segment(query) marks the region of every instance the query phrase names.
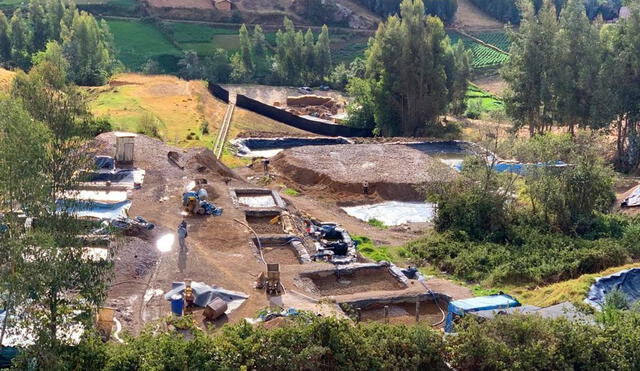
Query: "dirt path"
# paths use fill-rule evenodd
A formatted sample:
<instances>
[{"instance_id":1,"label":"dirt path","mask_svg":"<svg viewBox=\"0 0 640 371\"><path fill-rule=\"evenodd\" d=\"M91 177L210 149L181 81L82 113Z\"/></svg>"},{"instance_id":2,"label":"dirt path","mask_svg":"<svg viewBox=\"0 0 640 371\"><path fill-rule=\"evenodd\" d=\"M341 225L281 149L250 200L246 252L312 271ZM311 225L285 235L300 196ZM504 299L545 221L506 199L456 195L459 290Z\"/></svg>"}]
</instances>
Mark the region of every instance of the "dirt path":
<instances>
[{"instance_id":1,"label":"dirt path","mask_svg":"<svg viewBox=\"0 0 640 371\"><path fill-rule=\"evenodd\" d=\"M488 76L484 76L474 79L472 82L477 85L481 88L499 97L503 95L506 85L505 81L501 78L499 74L496 74Z\"/></svg>"},{"instance_id":2,"label":"dirt path","mask_svg":"<svg viewBox=\"0 0 640 371\"><path fill-rule=\"evenodd\" d=\"M469 31L477 31L500 30L504 29L504 24L492 18L483 12L468 0L458 0L458 8L454 19L453 26L459 28Z\"/></svg>"}]
</instances>

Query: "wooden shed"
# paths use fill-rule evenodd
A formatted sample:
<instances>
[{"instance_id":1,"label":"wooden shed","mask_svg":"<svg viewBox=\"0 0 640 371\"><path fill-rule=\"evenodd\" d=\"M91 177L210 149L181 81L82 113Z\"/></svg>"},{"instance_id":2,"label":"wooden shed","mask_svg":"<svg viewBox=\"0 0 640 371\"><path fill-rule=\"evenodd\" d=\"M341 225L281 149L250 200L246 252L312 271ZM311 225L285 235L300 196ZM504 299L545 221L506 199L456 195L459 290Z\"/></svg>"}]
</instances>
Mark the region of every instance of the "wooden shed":
<instances>
[{"instance_id":1,"label":"wooden shed","mask_svg":"<svg viewBox=\"0 0 640 371\"><path fill-rule=\"evenodd\" d=\"M132 133L122 132L115 132L116 140L116 154L115 159L117 163L126 164L132 164L134 160L134 147L136 134Z\"/></svg>"}]
</instances>

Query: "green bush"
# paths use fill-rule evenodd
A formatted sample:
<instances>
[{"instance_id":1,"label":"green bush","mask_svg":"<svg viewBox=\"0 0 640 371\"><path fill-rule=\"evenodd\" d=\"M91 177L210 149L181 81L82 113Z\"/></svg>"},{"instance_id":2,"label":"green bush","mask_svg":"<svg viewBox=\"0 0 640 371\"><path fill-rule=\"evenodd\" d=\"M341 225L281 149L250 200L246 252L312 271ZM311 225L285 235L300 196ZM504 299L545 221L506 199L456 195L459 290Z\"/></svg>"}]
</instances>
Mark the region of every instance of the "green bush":
<instances>
[{"instance_id":1,"label":"green bush","mask_svg":"<svg viewBox=\"0 0 640 371\"><path fill-rule=\"evenodd\" d=\"M375 218L372 218L367 221L368 224L374 227L382 229L387 229L388 227L382 221Z\"/></svg>"},{"instance_id":2,"label":"green bush","mask_svg":"<svg viewBox=\"0 0 640 371\"><path fill-rule=\"evenodd\" d=\"M469 317L456 327L458 334L448 338L450 362L454 370L502 370L509 369L532 370L600 370L629 369L629 362L637 357L624 357L630 345L622 342L615 333L609 332L600 327L563 320L549 320L534 316L511 315L513 316L497 316L493 319L480 324Z\"/></svg>"},{"instance_id":3,"label":"green bush","mask_svg":"<svg viewBox=\"0 0 640 371\"><path fill-rule=\"evenodd\" d=\"M356 325L347 320L306 316L306 321L300 320L278 328L266 329L262 326L254 327L245 322L227 326L215 335L208 335L196 330L188 339L173 331L159 331L145 330L137 337L129 338L126 344L110 343L104 347L91 340L84 340L80 346L63 356L67 364L63 369L82 369L90 364L90 369L105 370L236 370L240 369L261 370L350 370L419 369L442 370L446 369L442 352L443 342L439 334L426 326L392 326L372 323Z\"/></svg>"},{"instance_id":4,"label":"green bush","mask_svg":"<svg viewBox=\"0 0 640 371\"><path fill-rule=\"evenodd\" d=\"M300 194L300 192L292 188L286 188L282 191L285 195L294 196L299 196Z\"/></svg>"},{"instance_id":5,"label":"green bush","mask_svg":"<svg viewBox=\"0 0 640 371\"><path fill-rule=\"evenodd\" d=\"M477 282L484 282L500 284L527 283L549 283L576 277L582 274L598 272L609 267L621 265L629 261L633 255L631 250L615 239L607 238L592 240L544 232L532 227L521 226L511 228L507 233L509 243L497 243L473 240L463 232L433 233L419 240L410 243L406 246L413 257L428 262L461 279Z\"/></svg>"}]
</instances>

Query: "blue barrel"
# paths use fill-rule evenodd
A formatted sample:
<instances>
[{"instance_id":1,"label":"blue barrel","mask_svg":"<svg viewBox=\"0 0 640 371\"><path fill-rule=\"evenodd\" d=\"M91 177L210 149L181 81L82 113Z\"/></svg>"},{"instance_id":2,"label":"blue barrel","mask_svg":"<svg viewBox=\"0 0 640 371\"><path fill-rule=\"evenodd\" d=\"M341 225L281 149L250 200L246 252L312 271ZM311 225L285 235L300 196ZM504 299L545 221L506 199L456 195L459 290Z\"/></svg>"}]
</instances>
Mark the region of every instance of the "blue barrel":
<instances>
[{"instance_id":1,"label":"blue barrel","mask_svg":"<svg viewBox=\"0 0 640 371\"><path fill-rule=\"evenodd\" d=\"M179 294L176 294L172 296L170 300L171 304L171 310L174 315L178 316L182 316L184 303L183 300L183 296Z\"/></svg>"}]
</instances>

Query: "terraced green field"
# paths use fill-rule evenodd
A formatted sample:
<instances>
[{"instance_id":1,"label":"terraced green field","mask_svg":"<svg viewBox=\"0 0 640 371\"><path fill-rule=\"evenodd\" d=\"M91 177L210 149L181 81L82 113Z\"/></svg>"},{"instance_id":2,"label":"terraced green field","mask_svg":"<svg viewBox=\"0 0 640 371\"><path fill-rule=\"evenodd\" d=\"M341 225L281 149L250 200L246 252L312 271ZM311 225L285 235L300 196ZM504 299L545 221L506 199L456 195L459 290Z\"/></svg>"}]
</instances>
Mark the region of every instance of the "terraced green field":
<instances>
[{"instance_id":1,"label":"terraced green field","mask_svg":"<svg viewBox=\"0 0 640 371\"><path fill-rule=\"evenodd\" d=\"M480 102L483 111L491 111L501 109L504 107L503 101L498 98L490 93L473 84L470 84L467 91L466 96L468 99L468 104L470 105L474 102Z\"/></svg>"},{"instance_id":2,"label":"terraced green field","mask_svg":"<svg viewBox=\"0 0 640 371\"><path fill-rule=\"evenodd\" d=\"M477 69L495 67L499 66L508 59L508 55L495 50L478 43L469 38L454 32L447 32L452 44L456 44L458 41L462 41L467 49L471 50L472 54L473 54L472 67Z\"/></svg>"},{"instance_id":3,"label":"terraced green field","mask_svg":"<svg viewBox=\"0 0 640 371\"><path fill-rule=\"evenodd\" d=\"M509 53L510 41L506 33L507 32L489 32L487 33L480 33L472 35L479 39L500 49Z\"/></svg>"}]
</instances>

